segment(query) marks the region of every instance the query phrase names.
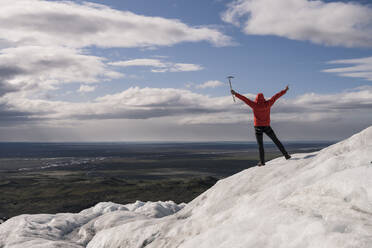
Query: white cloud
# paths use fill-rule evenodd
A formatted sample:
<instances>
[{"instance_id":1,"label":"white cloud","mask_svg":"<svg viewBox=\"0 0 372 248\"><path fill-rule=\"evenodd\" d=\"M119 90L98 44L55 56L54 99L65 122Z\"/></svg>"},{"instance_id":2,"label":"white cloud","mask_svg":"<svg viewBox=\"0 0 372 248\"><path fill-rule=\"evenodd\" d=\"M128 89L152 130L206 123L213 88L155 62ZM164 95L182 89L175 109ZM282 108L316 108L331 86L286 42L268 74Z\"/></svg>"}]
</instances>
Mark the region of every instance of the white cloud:
<instances>
[{"instance_id":1,"label":"white cloud","mask_svg":"<svg viewBox=\"0 0 372 248\"><path fill-rule=\"evenodd\" d=\"M132 140L142 140L150 137L157 139L183 137L189 140L210 137L214 140L221 138L245 139L241 132L247 132L247 127L253 125L253 116L250 108L240 101L233 103L230 95L219 97L212 97L186 90L167 88L142 88L134 87L119 93L107 95L88 102L73 102L32 99L21 97L15 97L10 93L0 98L0 126L12 126L14 130L19 130L15 127L24 127L31 128L36 122L38 127L51 128L64 127L68 124L74 133L79 134L86 132L84 126L90 124L90 134L95 134L94 127L100 126L104 127L108 122L116 133L125 128L130 131ZM372 107L372 86L366 86L335 94L304 94L293 99L281 98L272 109L272 121L274 126L287 131L288 137L326 139L330 137L334 139L346 133L350 134L355 130L364 127L372 122L370 111ZM105 132L115 140L120 137L114 135L114 131L107 130L103 128L99 137L103 137ZM91 140L94 138L81 136L79 140ZM250 94L244 94L252 100L256 95ZM77 135L69 137L76 140ZM159 131L159 136L154 135Z\"/></svg>"},{"instance_id":2,"label":"white cloud","mask_svg":"<svg viewBox=\"0 0 372 248\"><path fill-rule=\"evenodd\" d=\"M169 70L169 71L174 72L181 72L194 71L198 71L203 69L203 67L199 65L195 64L180 63L176 63L171 66Z\"/></svg>"},{"instance_id":3,"label":"white cloud","mask_svg":"<svg viewBox=\"0 0 372 248\"><path fill-rule=\"evenodd\" d=\"M228 10L223 13L222 18L224 21L242 27L246 34L263 35L275 35L296 40L308 40L314 43L337 46L356 47L372 47L372 8L368 5L362 5L355 2L330 2L302 0L236 0L230 4Z\"/></svg>"},{"instance_id":4,"label":"white cloud","mask_svg":"<svg viewBox=\"0 0 372 248\"><path fill-rule=\"evenodd\" d=\"M219 120L223 122L242 123L242 116L252 117L249 107L240 101L236 104L233 103L230 95L222 97L212 97L186 90L167 88L142 88L134 87L119 93L107 95L90 102L73 103L69 102L20 98L13 98L11 94L4 96L0 104L6 104L8 110L28 113L32 117L61 120L67 119L147 119L163 117L180 116L181 123L204 123L217 124ZM330 119L347 118L347 113L362 113L363 115L372 108L372 87L366 86L346 92L334 94L305 94L292 99L280 99L272 109L273 119L293 122L300 121L318 121ZM250 93L247 97L254 98Z\"/></svg>"},{"instance_id":5,"label":"white cloud","mask_svg":"<svg viewBox=\"0 0 372 248\"><path fill-rule=\"evenodd\" d=\"M361 78L365 79L369 81L372 81L372 57L368 57L364 58L350 59L340 60L336 60L328 62L330 64L344 64L353 65L351 66L350 66L334 68L323 70L323 72L334 73L340 76L347 77L357 78Z\"/></svg>"},{"instance_id":6,"label":"white cloud","mask_svg":"<svg viewBox=\"0 0 372 248\"><path fill-rule=\"evenodd\" d=\"M357 123L362 120L367 120L372 121L372 116L368 114L372 108L372 86L363 86L355 89L340 93L332 94L317 94L313 93L301 95L293 99L287 99L284 97L275 104L272 110L272 120L278 123L298 124L301 123L315 123L319 122L329 123L333 121L346 122L352 117L353 120L358 119ZM253 118L250 108L240 101L236 104L232 104L231 96L224 98L218 98L218 103L213 107L218 107L222 111L217 111L200 115L197 114L183 117L178 120L183 124L224 124L243 123L241 122L249 123ZM255 96L251 94L245 95L253 100ZM214 99L212 98L210 104L213 106Z\"/></svg>"},{"instance_id":7,"label":"white cloud","mask_svg":"<svg viewBox=\"0 0 372 248\"><path fill-rule=\"evenodd\" d=\"M136 88L131 88L119 93L107 95L98 98L94 101L86 102L72 102L31 99L20 97L14 97L10 94L4 96L0 101L0 106L2 102L7 104L7 110L29 113L30 119L37 118L41 118L46 120L89 119L146 119L160 117L187 115L196 115L216 112L227 111L227 102L231 102L230 98L225 97L217 98L213 98L192 92L188 90L184 90L169 88Z\"/></svg>"},{"instance_id":8,"label":"white cloud","mask_svg":"<svg viewBox=\"0 0 372 248\"><path fill-rule=\"evenodd\" d=\"M135 59L131 60L123 61L110 62L109 65L124 67L141 66L155 67L150 71L159 73L162 72L177 72L198 71L203 69L203 67L201 66L196 64L176 63L171 62L167 62L157 59L150 59L144 58L146 59Z\"/></svg>"},{"instance_id":9,"label":"white cloud","mask_svg":"<svg viewBox=\"0 0 372 248\"><path fill-rule=\"evenodd\" d=\"M124 67L138 66L142 66L161 67L166 67L166 64L160 60L156 59L132 59L134 60L120 61L114 62L110 62L109 65Z\"/></svg>"},{"instance_id":10,"label":"white cloud","mask_svg":"<svg viewBox=\"0 0 372 248\"><path fill-rule=\"evenodd\" d=\"M92 92L95 91L96 87L96 86L83 85L82 84L78 90L78 92L84 93L88 92Z\"/></svg>"},{"instance_id":11,"label":"white cloud","mask_svg":"<svg viewBox=\"0 0 372 248\"><path fill-rule=\"evenodd\" d=\"M32 99L44 94L48 91L56 89L67 83L97 83L125 76L113 70L106 65L106 58L90 55L91 47L137 47L148 48L160 46L170 46L182 42L195 42L206 41L218 46L228 45L232 39L215 29L204 27L192 27L183 23L179 20L139 15L126 11L119 11L104 5L85 2L81 4L71 1L16 0L18 1L2 0L0 4L0 97L6 94L17 92L21 95L32 93ZM174 63L163 67L156 67L160 70L175 71L192 71L201 69L199 65Z\"/></svg>"},{"instance_id":12,"label":"white cloud","mask_svg":"<svg viewBox=\"0 0 372 248\"><path fill-rule=\"evenodd\" d=\"M0 38L13 43L27 45L59 45L79 48L92 46L107 47L141 47L168 46L183 42L194 42L207 41L219 47L231 44L231 38L214 29L205 27L191 27L178 20L140 15L127 11L121 11L113 9L107 6L85 2L80 4L69 1L18 0L1 0L0 5Z\"/></svg>"},{"instance_id":13,"label":"white cloud","mask_svg":"<svg viewBox=\"0 0 372 248\"><path fill-rule=\"evenodd\" d=\"M6 82L8 86L11 86L19 91L30 91L34 92L38 90L50 90L55 88L62 84L79 82L90 83L95 83L104 80L122 77L124 75L111 70L104 64L104 59L96 56L82 54L82 51L76 49L58 46L54 47L50 46L46 47L34 46L21 46L23 47L10 48L4 49L0 51L0 81Z\"/></svg>"},{"instance_id":14,"label":"white cloud","mask_svg":"<svg viewBox=\"0 0 372 248\"><path fill-rule=\"evenodd\" d=\"M195 83L191 82L187 82L185 85L185 87L189 89L195 86Z\"/></svg>"},{"instance_id":15,"label":"white cloud","mask_svg":"<svg viewBox=\"0 0 372 248\"><path fill-rule=\"evenodd\" d=\"M214 88L224 85L224 83L220 81L216 80L209 80L211 81L207 81L199 85L196 85L196 88L201 89L210 88Z\"/></svg>"}]
</instances>

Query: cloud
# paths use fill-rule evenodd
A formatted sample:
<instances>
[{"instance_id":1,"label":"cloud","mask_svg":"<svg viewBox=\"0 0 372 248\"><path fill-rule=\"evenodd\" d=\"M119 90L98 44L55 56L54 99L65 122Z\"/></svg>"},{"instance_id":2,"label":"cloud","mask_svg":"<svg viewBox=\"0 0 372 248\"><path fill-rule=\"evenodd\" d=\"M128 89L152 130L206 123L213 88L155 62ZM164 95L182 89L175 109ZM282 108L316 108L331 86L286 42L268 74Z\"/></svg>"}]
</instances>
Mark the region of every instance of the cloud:
<instances>
[{"instance_id":1,"label":"cloud","mask_svg":"<svg viewBox=\"0 0 372 248\"><path fill-rule=\"evenodd\" d=\"M18 91L18 89L12 85L6 82L0 81L0 97L8 93Z\"/></svg>"},{"instance_id":2,"label":"cloud","mask_svg":"<svg viewBox=\"0 0 372 248\"><path fill-rule=\"evenodd\" d=\"M95 91L96 87L96 86L83 85L82 84L78 90L78 92L84 93L88 92L92 92Z\"/></svg>"},{"instance_id":3,"label":"cloud","mask_svg":"<svg viewBox=\"0 0 372 248\"><path fill-rule=\"evenodd\" d=\"M15 86L9 83L8 80L10 80L17 76L25 73L22 68L21 68L17 66L4 64L0 64L0 97L8 93L18 91L19 89Z\"/></svg>"},{"instance_id":4,"label":"cloud","mask_svg":"<svg viewBox=\"0 0 372 248\"><path fill-rule=\"evenodd\" d=\"M216 80L211 80L204 82L205 83L198 84L191 82L189 82L185 84L186 88L194 88L199 89L214 88L219 87L223 85L224 85L224 83L220 81Z\"/></svg>"},{"instance_id":5,"label":"cloud","mask_svg":"<svg viewBox=\"0 0 372 248\"><path fill-rule=\"evenodd\" d=\"M169 69L170 72L181 72L194 71L198 71L204 69L202 66L196 64L178 63L174 63Z\"/></svg>"},{"instance_id":6,"label":"cloud","mask_svg":"<svg viewBox=\"0 0 372 248\"><path fill-rule=\"evenodd\" d=\"M372 81L372 57L368 57L364 58L350 59L340 60L336 60L328 62L330 64L348 64L353 66L334 68L323 70L323 72L334 73L340 76L347 77L357 78L361 78L365 79L369 81Z\"/></svg>"},{"instance_id":7,"label":"cloud","mask_svg":"<svg viewBox=\"0 0 372 248\"><path fill-rule=\"evenodd\" d=\"M140 119L145 119L159 117L164 117L184 115L194 115L224 111L225 108L220 109L221 104L216 103L212 107L211 99L210 97L184 90L169 88L142 88L134 87L119 93L100 97L91 105L95 107L90 110L84 110L84 118L89 118L90 113L95 112L92 114L99 118L117 118ZM113 107L115 108L114 112L106 110ZM77 116L82 117L78 113Z\"/></svg>"},{"instance_id":8,"label":"cloud","mask_svg":"<svg viewBox=\"0 0 372 248\"><path fill-rule=\"evenodd\" d=\"M275 35L295 40L307 40L315 43L335 46L356 47L372 47L372 8L368 5L364 5L353 2L330 2L302 0L237 0L229 4L228 9L221 15L224 21L241 27L246 34L261 35Z\"/></svg>"},{"instance_id":9,"label":"cloud","mask_svg":"<svg viewBox=\"0 0 372 248\"><path fill-rule=\"evenodd\" d=\"M50 90L55 88L62 84L79 82L90 83L96 83L105 80L122 77L124 75L109 69L105 64L103 58L90 55L80 54L83 52L72 48L60 47L21 46L23 47L10 48L4 49L0 51L0 92L5 93L15 91L27 91Z\"/></svg>"},{"instance_id":10,"label":"cloud","mask_svg":"<svg viewBox=\"0 0 372 248\"><path fill-rule=\"evenodd\" d=\"M368 114L372 108L372 86L363 86L355 89L340 93L332 94L318 94L312 93L300 95L293 99L287 99L284 97L277 102L272 109L272 120L278 123L290 123L294 124L339 121L343 122L354 116L360 120L367 120L372 121L372 116ZM232 104L231 98L227 97L221 105L215 105L222 108L221 111L217 111L211 114L188 116L179 119L180 123L187 124L228 124L247 122L253 120L253 116L249 107L239 101L238 104ZM255 96L253 94L245 95L253 100Z\"/></svg>"},{"instance_id":11,"label":"cloud","mask_svg":"<svg viewBox=\"0 0 372 248\"><path fill-rule=\"evenodd\" d=\"M162 72L177 72L198 71L203 69L203 67L201 66L196 64L176 63L171 62L167 62L157 59L132 59L134 60L120 61L113 62L107 63L110 65L123 67L144 66L153 67L155 68L150 71L159 73Z\"/></svg>"},{"instance_id":12,"label":"cloud","mask_svg":"<svg viewBox=\"0 0 372 248\"><path fill-rule=\"evenodd\" d=\"M166 64L163 62L157 59L132 59L134 60L120 61L114 62L110 62L109 65L124 67L138 66L142 66L161 67L166 67Z\"/></svg>"},{"instance_id":13,"label":"cloud","mask_svg":"<svg viewBox=\"0 0 372 248\"><path fill-rule=\"evenodd\" d=\"M83 102L54 101L46 97L53 90L59 89L63 90L64 84L80 84L79 92L88 92L94 90L94 86L89 85L124 77L125 75L114 70L106 58L92 55L99 48L117 47L150 49L162 46L170 46L185 42L207 42L215 46L226 46L232 44L232 39L215 28L199 26L190 26L179 20L140 15L127 11L119 11L104 5L85 2L62 1L24 0L11 1L3 0L0 3L0 124L10 126L24 124L36 121L42 124L84 119L151 118L170 114L177 115L180 110L156 109L138 106L115 106L108 102L95 101ZM183 71L194 71L204 69L199 65L193 64L164 62L159 60L163 65L153 66L154 72L168 71L172 72ZM157 58L165 61L165 56Z\"/></svg>"},{"instance_id":14,"label":"cloud","mask_svg":"<svg viewBox=\"0 0 372 248\"><path fill-rule=\"evenodd\" d=\"M29 117L38 118L43 117L46 121L53 120L66 120L73 119L77 120L100 119L145 119L174 116L189 115L195 115L225 111L227 110L225 97L219 98L212 98L186 90L167 88L136 88L130 88L122 92L103 96L89 102L72 102L22 98L14 98L10 96L6 96L2 99L7 105L20 112L29 113Z\"/></svg>"},{"instance_id":15,"label":"cloud","mask_svg":"<svg viewBox=\"0 0 372 248\"><path fill-rule=\"evenodd\" d=\"M211 81L207 81L199 85L194 86L199 89L212 88L214 88L224 85L224 83L220 81L216 80L209 80Z\"/></svg>"},{"instance_id":16,"label":"cloud","mask_svg":"<svg viewBox=\"0 0 372 248\"><path fill-rule=\"evenodd\" d=\"M129 137L133 140L142 140L150 137L157 140L169 138L179 140L184 138L189 140L207 138L214 140L222 139L246 139L247 127L253 125L253 115L249 107L240 101L234 104L230 96L212 97L187 90L168 88L143 88L133 87L119 93L106 95L87 102L73 102L32 99L21 97L12 97L11 93L0 98L0 117L0 127L8 131L15 130L22 131L25 127L32 135L32 130L52 130L69 126L69 131L61 130L67 134L63 139L77 140L119 140L123 137ZM275 128L285 130L286 138L297 139L301 138L312 139L335 139L348 135L369 125L372 121L370 110L372 106L372 86L365 86L335 94L304 94L292 99L282 98L272 107L272 122ZM118 136L118 132L124 128L131 131ZM255 94L244 94L250 98L254 98ZM1 135L7 139L12 140L10 135ZM30 140L40 140L40 136L35 137ZM83 136L84 132L92 136ZM109 123L111 130L106 130ZM53 134L47 134L55 137L60 136ZM98 131L100 136L94 136ZM19 133L14 131L14 136Z\"/></svg>"},{"instance_id":17,"label":"cloud","mask_svg":"<svg viewBox=\"0 0 372 248\"><path fill-rule=\"evenodd\" d=\"M6 103L4 103L0 102L0 126L8 126L9 124L13 124L15 123L20 124L25 122L29 122L32 119L30 113L28 112L23 112L11 109Z\"/></svg>"},{"instance_id":18,"label":"cloud","mask_svg":"<svg viewBox=\"0 0 372 248\"><path fill-rule=\"evenodd\" d=\"M231 38L225 35L218 30L206 27L193 27L183 24L180 20L138 15L129 11L119 11L104 5L85 2L80 4L69 1L18 0L1 0L0 5L0 39L19 45L38 45L49 46L49 44L79 48L92 46L105 47L140 47L169 46L183 42L197 42L206 41L216 46L225 46L231 44Z\"/></svg>"},{"instance_id":19,"label":"cloud","mask_svg":"<svg viewBox=\"0 0 372 248\"><path fill-rule=\"evenodd\" d=\"M251 110L243 102L233 103L230 96L212 97L186 90L167 88L142 88L134 87L119 93L106 95L89 102L72 102L19 98L4 96L3 101L14 111L29 113L31 118L43 118L47 120L65 120L74 119L78 120L101 119L147 119L178 116L177 122L184 124L203 124L240 123L252 119ZM363 116L372 108L372 87L367 86L349 91L335 94L305 94L292 99L280 99L272 109L273 119L277 121L302 122L320 121L333 119L345 119L350 113L354 115L360 112L361 118L367 118ZM253 98L254 94L247 94L248 97Z\"/></svg>"},{"instance_id":20,"label":"cloud","mask_svg":"<svg viewBox=\"0 0 372 248\"><path fill-rule=\"evenodd\" d=\"M103 57L90 55L92 47L143 47L170 46L182 42L195 42L206 41L217 46L228 45L232 39L215 29L204 27L191 27L178 20L139 15L126 11L119 11L104 5L85 2L81 4L70 1L21 0L16 1L2 0L0 4L0 97L10 93L31 94L33 98L43 95L46 91L58 89L61 85L69 83L97 83L123 77L124 74L117 72L107 65L107 60ZM175 63L165 63L163 67L158 67L153 71L193 71L202 69L200 65Z\"/></svg>"}]
</instances>

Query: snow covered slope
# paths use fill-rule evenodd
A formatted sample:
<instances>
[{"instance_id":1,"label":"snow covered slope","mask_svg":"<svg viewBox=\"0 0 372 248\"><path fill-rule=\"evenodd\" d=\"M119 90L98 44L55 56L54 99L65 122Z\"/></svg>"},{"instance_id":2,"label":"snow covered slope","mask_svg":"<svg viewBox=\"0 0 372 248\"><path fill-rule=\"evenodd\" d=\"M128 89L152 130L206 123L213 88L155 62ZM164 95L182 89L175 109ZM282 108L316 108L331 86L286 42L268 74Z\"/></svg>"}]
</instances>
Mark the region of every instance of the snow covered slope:
<instances>
[{"instance_id":1,"label":"snow covered slope","mask_svg":"<svg viewBox=\"0 0 372 248\"><path fill-rule=\"evenodd\" d=\"M208 248L271 247L275 248L308 247L325 247L329 248L349 247L368 248L372 246L372 126L346 140L314 153L294 154L290 162L280 158L271 161L264 167L256 167L248 169L223 180L185 206L171 202L143 203L139 202L125 206L112 203L102 203L76 214L38 215L22 215L11 219L0 225L0 247L68 247L113 248L123 247L134 248Z\"/></svg>"}]
</instances>

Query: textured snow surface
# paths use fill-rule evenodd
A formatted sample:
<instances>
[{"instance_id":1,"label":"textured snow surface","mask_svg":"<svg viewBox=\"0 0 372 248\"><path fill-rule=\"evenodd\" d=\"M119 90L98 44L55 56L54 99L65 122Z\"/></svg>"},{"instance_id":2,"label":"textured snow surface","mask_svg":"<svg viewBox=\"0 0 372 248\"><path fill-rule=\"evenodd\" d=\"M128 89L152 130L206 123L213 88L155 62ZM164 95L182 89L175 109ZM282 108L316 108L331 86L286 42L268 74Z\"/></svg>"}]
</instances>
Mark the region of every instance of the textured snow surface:
<instances>
[{"instance_id":1,"label":"textured snow surface","mask_svg":"<svg viewBox=\"0 0 372 248\"><path fill-rule=\"evenodd\" d=\"M151 219L159 218L173 214L183 208L185 204L178 205L171 201L163 202L144 202L138 201L132 204L123 205L110 202L102 202L91 208L87 209L75 214L69 213L62 213L54 215L49 214L23 215L17 216L10 219L0 225L0 248L15 247L13 248L37 247L54 248L85 247L88 243L95 235L103 230L109 230L117 226L127 224L134 221L139 222Z\"/></svg>"},{"instance_id":2,"label":"textured snow surface","mask_svg":"<svg viewBox=\"0 0 372 248\"><path fill-rule=\"evenodd\" d=\"M153 202L122 205L111 203L101 203L77 214L37 215L23 215L12 218L0 225L0 247L77 247L100 248L173 248L177 247L188 248L233 248L265 247L280 248L317 247L338 248L342 247L365 248L372 248L372 126L348 139L314 153L294 154L290 161L280 158L268 162L265 167L256 167L248 169L223 180L185 206L169 202Z\"/></svg>"}]
</instances>

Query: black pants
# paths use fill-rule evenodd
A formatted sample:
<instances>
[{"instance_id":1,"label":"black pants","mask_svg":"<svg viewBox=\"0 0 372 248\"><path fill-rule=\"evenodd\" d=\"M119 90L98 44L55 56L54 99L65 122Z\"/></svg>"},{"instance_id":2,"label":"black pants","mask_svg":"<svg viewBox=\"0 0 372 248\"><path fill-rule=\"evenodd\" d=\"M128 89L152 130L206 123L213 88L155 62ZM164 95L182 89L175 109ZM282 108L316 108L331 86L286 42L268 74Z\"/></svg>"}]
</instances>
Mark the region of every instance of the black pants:
<instances>
[{"instance_id":1,"label":"black pants","mask_svg":"<svg viewBox=\"0 0 372 248\"><path fill-rule=\"evenodd\" d=\"M258 145L259 146L260 160L262 164L265 164L264 154L263 137L263 133L264 133L269 136L283 154L284 156L287 154L288 154L284 147L277 137L276 136L273 130L270 126L255 126L255 133Z\"/></svg>"}]
</instances>

